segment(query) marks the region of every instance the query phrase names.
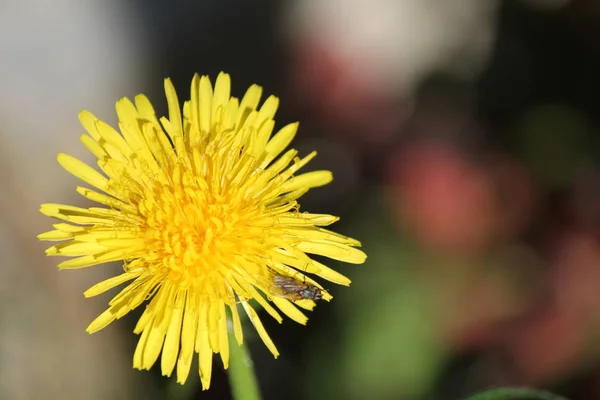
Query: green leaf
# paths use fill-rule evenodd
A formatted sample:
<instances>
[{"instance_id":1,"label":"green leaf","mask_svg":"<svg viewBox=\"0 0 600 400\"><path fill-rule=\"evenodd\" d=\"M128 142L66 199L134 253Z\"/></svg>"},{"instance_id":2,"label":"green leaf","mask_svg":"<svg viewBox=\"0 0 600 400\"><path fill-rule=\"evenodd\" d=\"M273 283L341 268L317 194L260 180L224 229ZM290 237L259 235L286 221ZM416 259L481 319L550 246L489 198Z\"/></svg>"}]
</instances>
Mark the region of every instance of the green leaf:
<instances>
[{"instance_id":1,"label":"green leaf","mask_svg":"<svg viewBox=\"0 0 600 400\"><path fill-rule=\"evenodd\" d=\"M233 329L228 329L230 353L229 379L232 395L235 400L260 400L261 396L257 379L254 370L253 362L246 344L239 346L234 336Z\"/></svg>"},{"instance_id":2,"label":"green leaf","mask_svg":"<svg viewBox=\"0 0 600 400\"><path fill-rule=\"evenodd\" d=\"M569 400L564 397L545 391L532 389L510 388L494 388L471 396L464 400Z\"/></svg>"}]
</instances>

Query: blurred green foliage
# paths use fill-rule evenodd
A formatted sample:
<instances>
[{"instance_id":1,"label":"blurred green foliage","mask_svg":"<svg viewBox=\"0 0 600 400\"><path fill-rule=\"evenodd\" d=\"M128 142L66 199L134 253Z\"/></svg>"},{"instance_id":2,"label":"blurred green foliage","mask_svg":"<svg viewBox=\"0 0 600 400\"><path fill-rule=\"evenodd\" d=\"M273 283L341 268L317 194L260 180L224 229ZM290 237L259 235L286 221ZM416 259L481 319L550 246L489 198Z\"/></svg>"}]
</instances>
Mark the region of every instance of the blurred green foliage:
<instances>
[{"instance_id":1,"label":"blurred green foliage","mask_svg":"<svg viewBox=\"0 0 600 400\"><path fill-rule=\"evenodd\" d=\"M389 216L382 191L375 188L366 192L372 193L364 203L361 214L344 222L353 229L349 236L357 232L369 233L362 236L364 249L369 256L366 264L349 272L347 267L339 269L353 278L351 290L340 290L333 303L336 308L337 317L342 321L338 327L324 334L312 345L308 385L311 399L327 399L334 398L357 399L372 398L383 399L399 399L398 395L413 397L424 393L430 388L446 358L446 353L439 339L439 335L432 323L434 310L431 301L431 294L426 292L415 276L415 251L400 244L397 228Z\"/></svg>"}]
</instances>

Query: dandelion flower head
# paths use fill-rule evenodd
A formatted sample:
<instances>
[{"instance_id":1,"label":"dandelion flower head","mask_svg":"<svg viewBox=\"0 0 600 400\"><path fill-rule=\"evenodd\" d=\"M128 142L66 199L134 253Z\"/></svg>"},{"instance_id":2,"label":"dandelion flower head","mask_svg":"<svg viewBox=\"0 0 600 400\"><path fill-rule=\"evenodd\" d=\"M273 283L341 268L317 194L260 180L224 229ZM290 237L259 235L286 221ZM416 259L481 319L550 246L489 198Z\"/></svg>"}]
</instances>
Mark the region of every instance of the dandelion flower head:
<instances>
[{"instance_id":1,"label":"dandelion flower head","mask_svg":"<svg viewBox=\"0 0 600 400\"><path fill-rule=\"evenodd\" d=\"M80 140L96 158L100 171L67 154L59 154L58 161L67 171L88 185L76 187L79 194L102 206L85 208L59 204L42 204L41 213L63 221L54 225L54 230L39 235L39 239L60 242L46 250L47 255L72 257L58 265L61 269L76 269L114 261L123 261L123 273L95 285L85 292L86 297L94 296L125 283L129 283L110 301L108 309L90 324L87 331L93 334L147 301L147 305L134 330L140 337L133 358L134 368L150 369L159 358L163 375L170 376L176 368L177 381L184 384L189 374L194 354L198 354L200 379L205 390L210 386L213 353L218 353L226 369L229 361L228 320L239 346L243 341L239 307L244 311L268 349L277 357L279 353L252 306L256 302L278 322L283 322L280 313L303 325L308 319L300 309L311 310L316 303L310 299L291 299L274 290L277 275L322 289L307 273L341 285L350 285L349 279L309 256L318 255L345 262L359 264L365 261L366 255L358 249L360 242L322 228L337 221L337 216L300 212L298 199L309 190L329 183L333 179L330 171L297 172L317 154L311 153L299 159L297 150L286 150L297 132L298 123L288 124L273 134L279 99L270 95L259 108L262 88L256 85L250 87L240 101L230 95L230 76L221 72L213 87L208 77L195 75L191 85L191 98L181 107L171 80L164 80L169 116L158 119L148 97L137 95L133 102L125 97L116 103L119 132L86 110L78 116L87 133ZM332 297L323 289L321 297L328 301Z\"/></svg>"}]
</instances>

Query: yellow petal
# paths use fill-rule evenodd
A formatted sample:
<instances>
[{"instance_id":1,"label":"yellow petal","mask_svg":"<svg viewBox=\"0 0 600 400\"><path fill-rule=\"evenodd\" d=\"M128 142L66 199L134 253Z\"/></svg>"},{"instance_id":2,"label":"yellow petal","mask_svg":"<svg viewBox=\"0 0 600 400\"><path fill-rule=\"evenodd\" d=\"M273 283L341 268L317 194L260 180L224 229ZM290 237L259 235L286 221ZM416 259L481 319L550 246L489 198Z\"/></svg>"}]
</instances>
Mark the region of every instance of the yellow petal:
<instances>
[{"instance_id":1,"label":"yellow petal","mask_svg":"<svg viewBox=\"0 0 600 400\"><path fill-rule=\"evenodd\" d=\"M265 101L260 109L258 118L256 123L260 124L264 121L271 119L273 119L279 106L279 98L275 96L271 95Z\"/></svg>"},{"instance_id":2,"label":"yellow petal","mask_svg":"<svg viewBox=\"0 0 600 400\"><path fill-rule=\"evenodd\" d=\"M175 131L178 135L182 135L182 126L181 111L177 95L174 87L171 80L168 78L164 80L164 87L168 105L169 120Z\"/></svg>"},{"instance_id":3,"label":"yellow petal","mask_svg":"<svg viewBox=\"0 0 600 400\"><path fill-rule=\"evenodd\" d=\"M160 125L158 120L154 109L151 103L148 98L144 95L140 94L135 96L134 101L135 99L135 106L139 114L142 118L147 120L156 126ZM178 102L174 102L177 103L176 109L179 110ZM167 98L170 95L166 95Z\"/></svg>"},{"instance_id":4,"label":"yellow petal","mask_svg":"<svg viewBox=\"0 0 600 400\"><path fill-rule=\"evenodd\" d=\"M121 134L116 131L113 127L101 120L97 120L95 123L97 131L102 137L98 142L102 148L104 148L111 156L113 158L120 160L128 160L133 152Z\"/></svg>"},{"instance_id":5,"label":"yellow petal","mask_svg":"<svg viewBox=\"0 0 600 400\"><path fill-rule=\"evenodd\" d=\"M119 127L122 134L128 145L132 151L137 152L142 151L145 146L145 142L140 129L140 118L144 117L137 113L139 112L129 98L121 98L116 104L116 109L119 121ZM152 120L156 120L156 116L151 116Z\"/></svg>"},{"instance_id":6,"label":"yellow petal","mask_svg":"<svg viewBox=\"0 0 600 400\"><path fill-rule=\"evenodd\" d=\"M214 92L214 96L212 106L212 110L211 114L214 116L216 112L219 107L225 107L228 103L230 99L230 95L231 81L229 74L221 72L218 76L216 80Z\"/></svg>"},{"instance_id":7,"label":"yellow petal","mask_svg":"<svg viewBox=\"0 0 600 400\"><path fill-rule=\"evenodd\" d=\"M209 329L208 324L208 310L209 306L206 298L202 298L199 303L199 312L198 319L197 332L195 346L195 351L198 352L201 350L202 342L205 338L208 342Z\"/></svg>"},{"instance_id":8,"label":"yellow petal","mask_svg":"<svg viewBox=\"0 0 600 400\"><path fill-rule=\"evenodd\" d=\"M95 156L99 159L103 158L103 157L107 156L107 154L105 150L91 137L87 135L81 135L80 138L81 141L88 150Z\"/></svg>"},{"instance_id":9,"label":"yellow petal","mask_svg":"<svg viewBox=\"0 0 600 400\"><path fill-rule=\"evenodd\" d=\"M59 164L74 176L91 185L103 191L106 191L108 183L108 179L98 172L83 162L73 157L63 153L60 153L57 158Z\"/></svg>"},{"instance_id":10,"label":"yellow petal","mask_svg":"<svg viewBox=\"0 0 600 400\"><path fill-rule=\"evenodd\" d=\"M267 156L265 160L265 164L263 167L267 165L276 157L286 148L287 148L294 138L297 132L299 125L298 121L287 125L278 131L268 143L265 147L265 152Z\"/></svg>"},{"instance_id":11,"label":"yellow petal","mask_svg":"<svg viewBox=\"0 0 600 400\"><path fill-rule=\"evenodd\" d=\"M275 122L272 120L265 120L260 127L256 136L251 153L252 153L253 157L257 158L264 152L266 144L274 128Z\"/></svg>"},{"instance_id":12,"label":"yellow petal","mask_svg":"<svg viewBox=\"0 0 600 400\"><path fill-rule=\"evenodd\" d=\"M294 300L294 304L306 310L311 311L315 308L316 304L315 301L307 299L304 299L295 301Z\"/></svg>"},{"instance_id":13,"label":"yellow petal","mask_svg":"<svg viewBox=\"0 0 600 400\"><path fill-rule=\"evenodd\" d=\"M146 330L150 330L146 345L144 349L143 358L142 357L143 365L143 369L149 370L154 365L157 360L159 356L164 342L165 336L165 332L161 326L157 325L155 321L152 325L146 328Z\"/></svg>"},{"instance_id":14,"label":"yellow petal","mask_svg":"<svg viewBox=\"0 0 600 400\"><path fill-rule=\"evenodd\" d=\"M273 301L281 311L287 315L291 319L299 323L300 324L305 325L308 320L308 318L289 301L286 299L278 297L273 297Z\"/></svg>"},{"instance_id":15,"label":"yellow petal","mask_svg":"<svg viewBox=\"0 0 600 400\"><path fill-rule=\"evenodd\" d=\"M268 348L276 359L280 355L275 345L269 336L265 329L256 312L247 302L243 301L241 303L249 318L254 327L267 348Z\"/></svg>"},{"instance_id":16,"label":"yellow petal","mask_svg":"<svg viewBox=\"0 0 600 400\"><path fill-rule=\"evenodd\" d=\"M262 87L257 85L253 85L249 87L242 100L239 107L236 125L236 132L246 123L246 120L252 111L256 109L262 95Z\"/></svg>"},{"instance_id":17,"label":"yellow petal","mask_svg":"<svg viewBox=\"0 0 600 400\"><path fill-rule=\"evenodd\" d=\"M48 216L81 224L94 224L113 225L114 221L111 218L111 214L105 211L109 210L94 210L53 203L41 204L40 212Z\"/></svg>"},{"instance_id":18,"label":"yellow petal","mask_svg":"<svg viewBox=\"0 0 600 400\"><path fill-rule=\"evenodd\" d=\"M86 330L89 334L94 333L102 329L108 325L116 319L116 316L110 308L101 314L93 321L89 325Z\"/></svg>"},{"instance_id":19,"label":"yellow petal","mask_svg":"<svg viewBox=\"0 0 600 400\"><path fill-rule=\"evenodd\" d=\"M211 128L212 120L211 116L213 91L212 90L212 86L208 76L203 76L200 78L199 89L199 128L203 135L208 134Z\"/></svg>"},{"instance_id":20,"label":"yellow petal","mask_svg":"<svg viewBox=\"0 0 600 400\"><path fill-rule=\"evenodd\" d=\"M231 97L227 103L224 114L223 119L223 131L233 131L236 123L239 109L239 99Z\"/></svg>"},{"instance_id":21,"label":"yellow petal","mask_svg":"<svg viewBox=\"0 0 600 400\"><path fill-rule=\"evenodd\" d=\"M161 361L161 365L162 375L169 376L171 375L177 361L180 344L180 338L182 327L182 322L186 297L186 292L178 291L176 295L176 298L164 344Z\"/></svg>"},{"instance_id":22,"label":"yellow petal","mask_svg":"<svg viewBox=\"0 0 600 400\"><path fill-rule=\"evenodd\" d=\"M235 337L237 342L240 346L243 345L243 333L239 314L237 308L237 304L233 304L229 306L231 311L233 327L234 335Z\"/></svg>"},{"instance_id":23,"label":"yellow petal","mask_svg":"<svg viewBox=\"0 0 600 400\"><path fill-rule=\"evenodd\" d=\"M200 311L200 317L198 323L198 330L196 342L196 350L199 354L199 372L203 390L207 390L210 385L212 370L212 358L213 352L211 348L209 340L208 321L207 322L208 314L208 304L203 301Z\"/></svg>"},{"instance_id":24,"label":"yellow petal","mask_svg":"<svg viewBox=\"0 0 600 400\"><path fill-rule=\"evenodd\" d=\"M58 230L54 230L46 232L45 232L37 236L39 240L46 241L58 241L65 240L73 238L73 234L71 233L65 232Z\"/></svg>"},{"instance_id":25,"label":"yellow petal","mask_svg":"<svg viewBox=\"0 0 600 400\"><path fill-rule=\"evenodd\" d=\"M190 371L198 327L198 310L196 298L192 294L188 294L186 301L185 312L183 319L183 324L181 336L181 349L177 365L177 382L182 384L186 381Z\"/></svg>"},{"instance_id":26,"label":"yellow petal","mask_svg":"<svg viewBox=\"0 0 600 400\"><path fill-rule=\"evenodd\" d=\"M84 187L78 186L76 189L79 194L92 201L109 206L109 207L133 214L137 214L137 208L131 205L117 199L94 191L90 189Z\"/></svg>"},{"instance_id":27,"label":"yellow petal","mask_svg":"<svg viewBox=\"0 0 600 400\"><path fill-rule=\"evenodd\" d=\"M220 304L220 311L218 327L219 337L220 353L223 364L224 369L227 369L229 365L229 345L227 333L227 317L225 307L225 305L222 301Z\"/></svg>"},{"instance_id":28,"label":"yellow petal","mask_svg":"<svg viewBox=\"0 0 600 400\"><path fill-rule=\"evenodd\" d=\"M136 278L141 275L142 271L138 271L134 272L126 272L117 276L108 279L94 285L84 292L84 296L87 298L93 297L103 293L123 283Z\"/></svg>"},{"instance_id":29,"label":"yellow petal","mask_svg":"<svg viewBox=\"0 0 600 400\"><path fill-rule=\"evenodd\" d=\"M312 260L311 264L307 272L313 273L318 275L323 278L331 282L341 285L348 286L351 284L351 280L342 274L336 271L317 261Z\"/></svg>"},{"instance_id":30,"label":"yellow petal","mask_svg":"<svg viewBox=\"0 0 600 400\"><path fill-rule=\"evenodd\" d=\"M364 263L367 257L365 253L358 249L343 245L332 243L325 243L310 241L302 241L295 244L296 248L304 252L320 255L333 259L354 264L360 264Z\"/></svg>"},{"instance_id":31,"label":"yellow petal","mask_svg":"<svg viewBox=\"0 0 600 400\"><path fill-rule=\"evenodd\" d=\"M56 266L60 269L74 269L83 268L103 263L103 261L97 261L92 255L83 256L71 259L61 262Z\"/></svg>"},{"instance_id":32,"label":"yellow petal","mask_svg":"<svg viewBox=\"0 0 600 400\"><path fill-rule=\"evenodd\" d=\"M282 318L279 314L253 287L250 287L250 292L252 296L252 298L258 302L265 310L270 315L279 323L282 323L283 319Z\"/></svg>"},{"instance_id":33,"label":"yellow petal","mask_svg":"<svg viewBox=\"0 0 600 400\"><path fill-rule=\"evenodd\" d=\"M321 228L309 227L310 228L302 227L283 227L282 233L293 238L295 237L313 240L321 242L329 242L351 246L359 246L362 244L355 239Z\"/></svg>"},{"instance_id":34,"label":"yellow petal","mask_svg":"<svg viewBox=\"0 0 600 400\"><path fill-rule=\"evenodd\" d=\"M58 230L65 232L72 233L77 233L84 232L86 231L86 227L85 227L74 225L63 223L56 223L58 224L53 224L53 227Z\"/></svg>"},{"instance_id":35,"label":"yellow petal","mask_svg":"<svg viewBox=\"0 0 600 400\"><path fill-rule=\"evenodd\" d=\"M301 189L313 188L323 186L329 184L333 180L333 176L331 172L322 170L324 171L314 171L302 174L294 177L285 182L281 187L281 192L291 192L296 190Z\"/></svg>"},{"instance_id":36,"label":"yellow petal","mask_svg":"<svg viewBox=\"0 0 600 400\"><path fill-rule=\"evenodd\" d=\"M49 256L76 256L93 255L104 252L108 249L103 246L96 243L83 242L71 241L72 242L62 243L54 246L46 250L46 254Z\"/></svg>"},{"instance_id":37,"label":"yellow petal","mask_svg":"<svg viewBox=\"0 0 600 400\"><path fill-rule=\"evenodd\" d=\"M135 350L133 360L133 367L140 370L144 369L144 362L143 357L146 347L151 329L149 327L143 331Z\"/></svg>"},{"instance_id":38,"label":"yellow petal","mask_svg":"<svg viewBox=\"0 0 600 400\"><path fill-rule=\"evenodd\" d=\"M218 301L210 301L208 309L208 316L207 320L208 326L209 340L210 346L213 352L218 353L220 352L219 331L219 327L218 327L220 315L220 305Z\"/></svg>"},{"instance_id":39,"label":"yellow petal","mask_svg":"<svg viewBox=\"0 0 600 400\"><path fill-rule=\"evenodd\" d=\"M90 112L86 110L82 110L78 116L80 122L84 128L96 142L100 140L102 136L98 132L96 125L97 118Z\"/></svg>"}]
</instances>

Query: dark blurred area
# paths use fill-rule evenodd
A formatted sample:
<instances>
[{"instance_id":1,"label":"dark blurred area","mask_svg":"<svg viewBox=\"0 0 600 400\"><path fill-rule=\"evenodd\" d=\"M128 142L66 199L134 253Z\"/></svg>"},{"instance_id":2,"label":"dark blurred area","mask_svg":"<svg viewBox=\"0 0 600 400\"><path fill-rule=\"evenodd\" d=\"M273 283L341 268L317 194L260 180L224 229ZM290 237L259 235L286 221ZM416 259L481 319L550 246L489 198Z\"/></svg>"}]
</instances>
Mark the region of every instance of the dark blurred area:
<instances>
[{"instance_id":1,"label":"dark blurred area","mask_svg":"<svg viewBox=\"0 0 600 400\"><path fill-rule=\"evenodd\" d=\"M150 0L124 4L114 1L106 3L123 25L136 27L129 34L137 39L123 52L128 56L129 86L118 85L113 78L81 74L84 80L98 80L98 86L111 85L114 98L103 97L104 118L114 123L109 106L121 96L146 92L161 115L167 112L161 82L171 76L182 100L189 95L189 84L195 71L215 78L220 70L232 74L233 91L238 97L253 82L282 99L276 118L279 126L298 120L302 123L294 147L305 153L316 149L320 155L307 168L333 170L335 182L305 195L302 208L342 216L335 230L360 239L369 258L362 267L326 262L353 280L350 288L329 287L335 300L318 306L305 327L263 319L282 355L275 361L259 340L249 342L264 399L356 399L457 400L492 385L526 385L549 389L575 400L600 399L600 35L600 3L596 0L451 0L422 1L224 0L178 1ZM230 399L226 374L217 359L211 390L203 393L193 373L184 388L161 376L159 371L130 373L150 384L141 391L131 380L103 384L130 386L101 398ZM125 368L134 349L133 316L108 329L122 349ZM67 148L81 130L56 132ZM86 336L84 322L69 327L71 337ZM1 178L14 181L20 167L8 165ZM4 149L13 134L6 124L0 131ZM105 332L81 339L93 348ZM76 121L76 111L61 109L61 118ZM19 221L3 216L3 225L12 231ZM82 371L99 360L86 358ZM1 118L17 117L5 107ZM19 192L28 190L25 184L12 184ZM116 60L108 56L98 60L109 65ZM144 50L133 58L129 49ZM57 398L70 398L57 388ZM52 162L55 152L40 159ZM68 191L74 181L60 183ZM40 138L52 134L40 128ZM44 76L44 62L36 70ZM5 195L7 205L16 199ZM118 36L107 43L121 43Z\"/></svg>"}]
</instances>

